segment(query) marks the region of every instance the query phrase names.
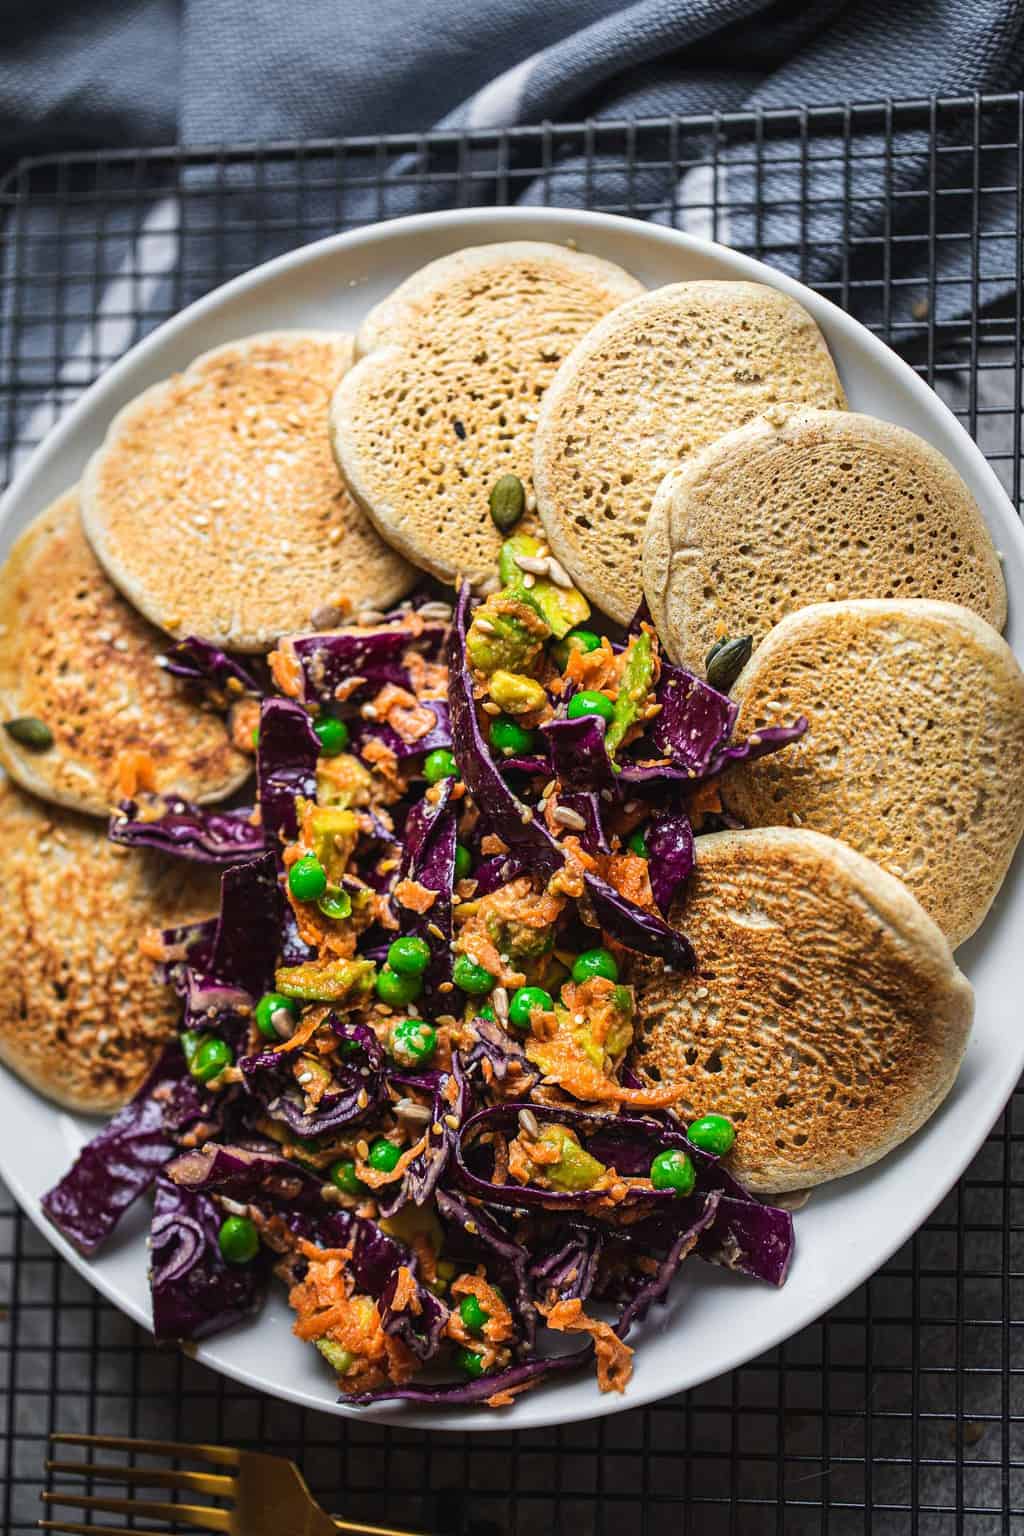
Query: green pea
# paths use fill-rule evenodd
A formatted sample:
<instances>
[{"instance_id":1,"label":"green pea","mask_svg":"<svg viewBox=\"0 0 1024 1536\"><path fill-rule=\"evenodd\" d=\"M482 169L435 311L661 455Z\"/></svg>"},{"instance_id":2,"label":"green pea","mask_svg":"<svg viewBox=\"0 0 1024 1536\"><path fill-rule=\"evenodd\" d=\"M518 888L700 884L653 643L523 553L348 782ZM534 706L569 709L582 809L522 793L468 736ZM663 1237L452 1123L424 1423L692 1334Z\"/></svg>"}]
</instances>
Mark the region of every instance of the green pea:
<instances>
[{"instance_id":1,"label":"green pea","mask_svg":"<svg viewBox=\"0 0 1024 1536\"><path fill-rule=\"evenodd\" d=\"M484 1004L476 1010L476 1016L490 1022L496 1022L496 1014L494 1008L489 1004Z\"/></svg>"},{"instance_id":2,"label":"green pea","mask_svg":"<svg viewBox=\"0 0 1024 1536\"><path fill-rule=\"evenodd\" d=\"M384 1138L378 1138L371 1146L367 1161L372 1168L379 1172L390 1173L394 1170L402 1154L400 1148L393 1143Z\"/></svg>"},{"instance_id":3,"label":"green pea","mask_svg":"<svg viewBox=\"0 0 1024 1536\"><path fill-rule=\"evenodd\" d=\"M510 1024L523 1031L528 1031L531 1027L531 1014L536 1008L548 1013L554 1008L552 995L542 988L535 986L523 986L515 992L509 1004L508 1016Z\"/></svg>"},{"instance_id":4,"label":"green pea","mask_svg":"<svg viewBox=\"0 0 1024 1536\"><path fill-rule=\"evenodd\" d=\"M313 729L319 740L321 753L326 756L334 756L342 753L349 744L350 734L348 725L342 720L330 716L326 716L314 723Z\"/></svg>"},{"instance_id":5,"label":"green pea","mask_svg":"<svg viewBox=\"0 0 1024 1536\"><path fill-rule=\"evenodd\" d=\"M258 749L260 736L260 730L258 725L252 729L252 745L254 749Z\"/></svg>"},{"instance_id":6,"label":"green pea","mask_svg":"<svg viewBox=\"0 0 1024 1536\"><path fill-rule=\"evenodd\" d=\"M328 883L326 870L312 853L299 858L290 868L288 876L289 891L300 901L314 901L324 894Z\"/></svg>"},{"instance_id":7,"label":"green pea","mask_svg":"<svg viewBox=\"0 0 1024 1536\"><path fill-rule=\"evenodd\" d=\"M687 1129L688 1139L698 1148L716 1157L724 1156L730 1151L735 1141L736 1134L734 1125L728 1118L720 1114L710 1113L695 1120Z\"/></svg>"},{"instance_id":8,"label":"green pea","mask_svg":"<svg viewBox=\"0 0 1024 1536\"><path fill-rule=\"evenodd\" d=\"M437 1040L436 1029L421 1019L407 1018L396 1022L392 1029L390 1039L391 1054L398 1063L405 1066L418 1066L428 1062L436 1050Z\"/></svg>"},{"instance_id":9,"label":"green pea","mask_svg":"<svg viewBox=\"0 0 1024 1536\"><path fill-rule=\"evenodd\" d=\"M672 1190L680 1196L687 1196L693 1191L696 1180L694 1165L687 1153L674 1149L665 1149L657 1154L651 1163L650 1174L653 1187L658 1190Z\"/></svg>"},{"instance_id":10,"label":"green pea","mask_svg":"<svg viewBox=\"0 0 1024 1536\"><path fill-rule=\"evenodd\" d=\"M462 1298L459 1308L461 1320L469 1332L479 1336L491 1315L481 1305L479 1299L474 1295L470 1294Z\"/></svg>"},{"instance_id":11,"label":"green pea","mask_svg":"<svg viewBox=\"0 0 1024 1536\"><path fill-rule=\"evenodd\" d=\"M517 756L532 755L537 741L535 733L526 729L513 720L500 715L492 720L490 728L490 744L505 756L513 755Z\"/></svg>"},{"instance_id":12,"label":"green pea","mask_svg":"<svg viewBox=\"0 0 1024 1536\"><path fill-rule=\"evenodd\" d=\"M473 1379L478 1379L485 1374L482 1355L472 1349L462 1348L456 1352L456 1363L461 1371L467 1376Z\"/></svg>"},{"instance_id":13,"label":"green pea","mask_svg":"<svg viewBox=\"0 0 1024 1536\"><path fill-rule=\"evenodd\" d=\"M427 754L423 764L423 774L429 784L435 784L447 778L458 776L458 768L453 754L449 749L438 748Z\"/></svg>"},{"instance_id":14,"label":"green pea","mask_svg":"<svg viewBox=\"0 0 1024 1536\"><path fill-rule=\"evenodd\" d=\"M650 855L643 828L637 828L630 836L627 841L627 849L645 859L649 859Z\"/></svg>"},{"instance_id":15,"label":"green pea","mask_svg":"<svg viewBox=\"0 0 1024 1536\"><path fill-rule=\"evenodd\" d=\"M377 975L375 985L377 995L381 1002L393 1007L403 1007L414 1001L419 995L422 989L421 977L407 974L403 975L385 966Z\"/></svg>"},{"instance_id":16,"label":"green pea","mask_svg":"<svg viewBox=\"0 0 1024 1536\"><path fill-rule=\"evenodd\" d=\"M470 959L467 955L460 954L455 961L453 969L453 978L456 985L465 992L473 996L485 996L493 990L496 978L483 967Z\"/></svg>"},{"instance_id":17,"label":"green pea","mask_svg":"<svg viewBox=\"0 0 1024 1536\"><path fill-rule=\"evenodd\" d=\"M258 1233L254 1224L248 1217L233 1215L225 1219L219 1229L218 1242L221 1253L227 1262L240 1265L250 1263L257 1255L260 1245Z\"/></svg>"},{"instance_id":18,"label":"green pea","mask_svg":"<svg viewBox=\"0 0 1024 1536\"><path fill-rule=\"evenodd\" d=\"M231 1050L227 1043L218 1037L211 1036L203 1040L197 1047L190 1063L190 1072L197 1080L206 1083L219 1076L222 1071L233 1064L234 1058Z\"/></svg>"},{"instance_id":19,"label":"green pea","mask_svg":"<svg viewBox=\"0 0 1024 1536\"><path fill-rule=\"evenodd\" d=\"M393 941L388 949L387 962L392 970L402 975L419 976L425 971L430 962L431 952L428 944L422 938L415 936L403 936Z\"/></svg>"},{"instance_id":20,"label":"green pea","mask_svg":"<svg viewBox=\"0 0 1024 1536\"><path fill-rule=\"evenodd\" d=\"M263 995L256 1006L255 1013L256 1024L261 1034L269 1040L276 1041L290 1033L286 1021L293 1023L299 1018L299 1008L295 1001L279 993L271 992ZM282 1020L287 1029L279 1032L274 1023L275 1016L282 1011L287 1015L287 1021Z\"/></svg>"},{"instance_id":21,"label":"green pea","mask_svg":"<svg viewBox=\"0 0 1024 1536\"><path fill-rule=\"evenodd\" d=\"M330 1181L341 1191L351 1196L356 1197L368 1193L368 1187L357 1175L355 1162L351 1160L340 1160L332 1165L329 1171Z\"/></svg>"},{"instance_id":22,"label":"green pea","mask_svg":"<svg viewBox=\"0 0 1024 1536\"><path fill-rule=\"evenodd\" d=\"M601 638L595 633L582 627L570 631L562 640L558 641L551 647L554 658L559 666L564 670L568 663L570 653L575 650L585 654L600 648Z\"/></svg>"},{"instance_id":23,"label":"green pea","mask_svg":"<svg viewBox=\"0 0 1024 1536\"><path fill-rule=\"evenodd\" d=\"M611 952L601 946L578 954L571 968L572 979L577 983L581 984L595 977L601 977L616 983L619 975L619 968Z\"/></svg>"},{"instance_id":24,"label":"green pea","mask_svg":"<svg viewBox=\"0 0 1024 1536\"><path fill-rule=\"evenodd\" d=\"M472 868L472 856L468 848L461 844L456 845L454 870L456 879L464 879L469 876Z\"/></svg>"},{"instance_id":25,"label":"green pea","mask_svg":"<svg viewBox=\"0 0 1024 1536\"><path fill-rule=\"evenodd\" d=\"M351 916L352 908L352 899L350 894L345 888L330 884L317 900L317 906L320 911L333 920L343 920Z\"/></svg>"},{"instance_id":26,"label":"green pea","mask_svg":"<svg viewBox=\"0 0 1024 1536\"><path fill-rule=\"evenodd\" d=\"M567 707L567 718L576 719L591 715L597 715L607 723L611 721L614 715L614 706L606 694L596 690L583 690L573 695Z\"/></svg>"}]
</instances>

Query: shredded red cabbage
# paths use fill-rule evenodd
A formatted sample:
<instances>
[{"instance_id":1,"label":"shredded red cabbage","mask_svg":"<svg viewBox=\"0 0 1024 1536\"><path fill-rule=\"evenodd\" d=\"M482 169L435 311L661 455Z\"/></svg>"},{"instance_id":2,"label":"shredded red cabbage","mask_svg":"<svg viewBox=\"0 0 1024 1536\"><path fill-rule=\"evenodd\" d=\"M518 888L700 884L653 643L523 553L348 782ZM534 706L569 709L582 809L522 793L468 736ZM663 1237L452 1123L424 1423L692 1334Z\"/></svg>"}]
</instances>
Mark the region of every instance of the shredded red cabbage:
<instances>
[{"instance_id":1,"label":"shredded red cabbage","mask_svg":"<svg viewBox=\"0 0 1024 1536\"><path fill-rule=\"evenodd\" d=\"M280 642L280 649L294 657L302 678L301 702L310 708L334 705L337 686L345 684L351 689L352 678L363 678L362 688L350 692L349 696L357 697L367 691L376 692L388 682L407 688L410 680L402 659L408 650L417 650L428 656L436 655L444 641L446 629L441 623L421 622L416 628L409 625L407 615L395 614L395 620L385 628L340 630L293 635Z\"/></svg>"},{"instance_id":2,"label":"shredded red cabbage","mask_svg":"<svg viewBox=\"0 0 1024 1536\"><path fill-rule=\"evenodd\" d=\"M279 851L281 841L295 839L298 829L296 798L316 799L316 769L320 746L307 710L289 700L278 698L264 700L261 710L257 756L257 778L263 833L267 846Z\"/></svg>"},{"instance_id":3,"label":"shredded red cabbage","mask_svg":"<svg viewBox=\"0 0 1024 1536\"><path fill-rule=\"evenodd\" d=\"M112 1233L125 1212L148 1189L159 1171L177 1151L165 1124L163 1100L187 1073L184 1056L176 1041L166 1047L134 1096L79 1153L69 1172L42 1198L42 1207L51 1221L83 1253L91 1256Z\"/></svg>"},{"instance_id":4,"label":"shredded red cabbage","mask_svg":"<svg viewBox=\"0 0 1024 1536\"><path fill-rule=\"evenodd\" d=\"M197 684L219 704L246 695L261 697L269 690L263 664L248 657L244 664L241 659L195 636L189 636L172 646L160 661L163 668L171 674Z\"/></svg>"},{"instance_id":5,"label":"shredded red cabbage","mask_svg":"<svg viewBox=\"0 0 1024 1536\"><path fill-rule=\"evenodd\" d=\"M548 878L564 866L564 851L533 812L514 795L495 766L477 720L472 678L466 654L465 633L471 593L468 583L463 583L449 641L449 705L452 722L454 750L460 773L475 801L482 819L539 874ZM643 911L590 871L583 874L583 882L595 922L623 945L686 970L692 966L695 958L688 940L653 914Z\"/></svg>"},{"instance_id":6,"label":"shredded red cabbage","mask_svg":"<svg viewBox=\"0 0 1024 1536\"><path fill-rule=\"evenodd\" d=\"M294 1077L295 1056L291 1052L270 1048L243 1058L238 1064L249 1092L263 1107L270 1118L284 1123L296 1136L307 1138L334 1132L344 1126L362 1123L376 1115L386 1100L384 1088L384 1055L372 1030L364 1025L344 1022L332 1017L329 1021L337 1036L350 1048L349 1053L333 1059L331 1087L322 1095L314 1112L305 1111L302 1093Z\"/></svg>"},{"instance_id":7,"label":"shredded red cabbage","mask_svg":"<svg viewBox=\"0 0 1024 1536\"><path fill-rule=\"evenodd\" d=\"M252 858L264 849L263 831L251 806L225 810L202 807L175 796L146 795L137 800L124 800L112 815L108 827L110 841L132 848L148 848L189 861L226 867Z\"/></svg>"},{"instance_id":8,"label":"shredded red cabbage","mask_svg":"<svg viewBox=\"0 0 1024 1536\"><path fill-rule=\"evenodd\" d=\"M162 1174L157 1178L150 1232L151 1265L150 1280L154 1332L157 1340L196 1341L218 1333L257 1311L262 1304L268 1277L267 1253L247 1265L230 1265L221 1254L218 1237L224 1214L205 1194L185 1190Z\"/></svg>"}]
</instances>

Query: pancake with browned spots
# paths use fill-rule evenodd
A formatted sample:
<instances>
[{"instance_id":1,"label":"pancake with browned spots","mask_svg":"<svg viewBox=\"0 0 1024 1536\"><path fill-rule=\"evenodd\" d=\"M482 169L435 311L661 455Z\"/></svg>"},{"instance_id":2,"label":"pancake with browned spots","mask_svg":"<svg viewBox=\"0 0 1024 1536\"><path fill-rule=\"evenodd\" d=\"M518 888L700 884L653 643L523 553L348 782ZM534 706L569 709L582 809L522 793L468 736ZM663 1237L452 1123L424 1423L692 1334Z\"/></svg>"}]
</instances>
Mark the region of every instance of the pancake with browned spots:
<instances>
[{"instance_id":1,"label":"pancake with browned spots","mask_svg":"<svg viewBox=\"0 0 1024 1536\"><path fill-rule=\"evenodd\" d=\"M150 787L201 802L220 799L242 785L253 760L233 747L223 718L200 707L183 684L157 665L167 640L123 599L99 567L81 529L77 494L71 490L39 515L17 541L0 573L0 721L29 717L43 721L53 736L51 747L36 751L0 728L0 762L21 785L55 802L102 817L121 796L120 767L123 754L141 754L153 776Z\"/></svg>"},{"instance_id":2,"label":"pancake with browned spots","mask_svg":"<svg viewBox=\"0 0 1024 1536\"><path fill-rule=\"evenodd\" d=\"M181 1005L172 990L158 981L155 966L139 947L146 929L173 926L217 910L218 876L204 867L122 849L109 842L101 824L31 797L0 774L0 886L3 890L4 918L0 948L0 1059L38 1091L73 1111L109 1113L132 1095L163 1043L175 1033Z\"/></svg>"},{"instance_id":3,"label":"pancake with browned spots","mask_svg":"<svg viewBox=\"0 0 1024 1536\"><path fill-rule=\"evenodd\" d=\"M902 1143L928 1119L952 1087L970 1030L974 996L938 927L900 881L842 843L812 831L771 827L698 837L696 870L672 918L693 940L698 962L693 973L670 973L654 962L643 962L635 975L640 1043L637 1068L647 1081L686 1087L678 1110L686 1120L713 1111L732 1118L738 1135L727 1166L754 1192L768 1193L806 1188L868 1166Z\"/></svg>"},{"instance_id":4,"label":"pancake with browned spots","mask_svg":"<svg viewBox=\"0 0 1024 1536\"><path fill-rule=\"evenodd\" d=\"M80 491L85 532L109 577L149 620L175 635L194 634L217 645L243 651L267 651L283 633L307 626L314 611L328 604L344 613L364 607L385 608L411 588L416 572L381 539L346 490L331 456L326 422L331 392L352 361L352 338L343 333L294 331L261 334L220 347L196 359L186 371L144 392L119 413L86 470Z\"/></svg>"}]
</instances>

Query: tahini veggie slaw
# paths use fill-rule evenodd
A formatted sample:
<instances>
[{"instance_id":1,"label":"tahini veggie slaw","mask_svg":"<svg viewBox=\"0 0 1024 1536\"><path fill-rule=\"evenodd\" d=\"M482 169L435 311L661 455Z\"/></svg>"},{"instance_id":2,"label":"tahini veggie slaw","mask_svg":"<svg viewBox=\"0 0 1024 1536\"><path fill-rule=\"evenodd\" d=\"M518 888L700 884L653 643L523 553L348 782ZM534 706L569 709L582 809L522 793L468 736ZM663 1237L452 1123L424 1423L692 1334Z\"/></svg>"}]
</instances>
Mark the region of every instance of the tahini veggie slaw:
<instances>
[{"instance_id":1,"label":"tahini veggie slaw","mask_svg":"<svg viewBox=\"0 0 1024 1536\"><path fill-rule=\"evenodd\" d=\"M428 598L337 630L288 636L270 658L272 676L191 639L165 660L216 704L259 698L256 803L224 812L139 794L111 819L114 839L223 867L220 917L146 939L182 1001L181 1028L138 1091L43 1201L50 1219L85 1252L95 1252L133 1201L155 1185L151 1233L154 1328L159 1338L202 1339L257 1309L273 1272L288 1285L297 1334L317 1347L349 1400L504 1404L546 1377L595 1361L601 1388L623 1390L632 1368L628 1337L690 1253L780 1285L792 1254L792 1218L746 1193L723 1164L735 1130L718 1116L686 1132L668 1088L642 1088L629 1067L634 1044L629 959L636 951L681 969L694 963L689 940L665 919L693 866L693 826L716 816L712 778L730 759L778 749L800 733L803 724L734 743L735 706L705 681L666 663L644 609L620 645L583 627L590 613L579 592L531 575L537 557L517 534L503 548L500 588L478 603L464 585L455 609ZM572 1355L546 1353L557 1333L582 1335Z\"/></svg>"}]
</instances>

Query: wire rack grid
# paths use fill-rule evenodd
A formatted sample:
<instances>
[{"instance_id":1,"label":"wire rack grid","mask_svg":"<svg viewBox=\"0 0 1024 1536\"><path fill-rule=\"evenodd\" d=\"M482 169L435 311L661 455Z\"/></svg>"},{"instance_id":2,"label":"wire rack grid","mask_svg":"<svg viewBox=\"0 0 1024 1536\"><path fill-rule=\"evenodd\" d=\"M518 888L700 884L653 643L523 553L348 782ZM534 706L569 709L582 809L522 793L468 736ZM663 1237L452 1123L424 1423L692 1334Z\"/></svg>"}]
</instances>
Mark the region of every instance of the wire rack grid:
<instances>
[{"instance_id":1,"label":"wire rack grid","mask_svg":"<svg viewBox=\"0 0 1024 1536\"><path fill-rule=\"evenodd\" d=\"M34 1529L47 1435L53 1429L230 1442L296 1456L326 1507L357 1517L459 1536L599 1533L704 1536L965 1532L975 1536L1024 1530L1024 1096L1018 1091L960 1184L891 1263L820 1322L733 1375L652 1407L551 1432L446 1438L333 1419L268 1400L213 1375L183 1353L158 1349L59 1259L0 1188L0 1368L3 1373L0 1515L5 1532ZM1008 96L391 138L52 157L20 164L0 187L0 436L5 480L78 393L131 344L194 297L259 261L338 229L429 208L531 202L584 206L660 221L723 239L812 283L901 350L979 440L1018 508L1021 494L1021 308L1024 100Z\"/></svg>"}]
</instances>

